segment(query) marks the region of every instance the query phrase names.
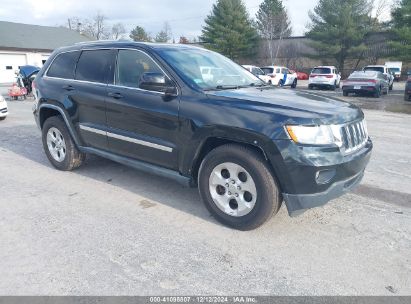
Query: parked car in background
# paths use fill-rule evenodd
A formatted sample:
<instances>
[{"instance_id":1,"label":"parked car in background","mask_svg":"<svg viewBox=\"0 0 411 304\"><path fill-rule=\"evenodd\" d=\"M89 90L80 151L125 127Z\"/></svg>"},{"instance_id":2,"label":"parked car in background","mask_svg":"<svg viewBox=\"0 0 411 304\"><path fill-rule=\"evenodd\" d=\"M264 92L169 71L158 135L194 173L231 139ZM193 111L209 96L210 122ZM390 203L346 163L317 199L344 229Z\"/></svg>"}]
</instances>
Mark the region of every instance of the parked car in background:
<instances>
[{"instance_id":1,"label":"parked car in background","mask_svg":"<svg viewBox=\"0 0 411 304\"><path fill-rule=\"evenodd\" d=\"M150 44L122 41L110 42L90 42L56 50L36 78L33 86L35 98L33 109L36 122L41 129L43 148L48 159L55 168L66 172L81 167L87 153L98 155L152 174L157 174L174 179L187 186L198 187L203 202L214 218L231 227L243 230L255 229L276 214L284 200L290 215L296 216L308 209L321 206L351 190L360 183L370 158L373 145L368 133L363 111L354 105L329 97L314 96L300 91L284 90L268 86L252 74L226 57L211 51L196 47L178 44ZM199 63L205 63L223 72L211 82L203 79Z\"/></svg>"},{"instance_id":2,"label":"parked car in background","mask_svg":"<svg viewBox=\"0 0 411 304\"><path fill-rule=\"evenodd\" d=\"M200 69L201 75L202 73L202 79L207 82L212 82L215 78L219 78L224 72L223 69L207 66L201 66Z\"/></svg>"},{"instance_id":3,"label":"parked car in background","mask_svg":"<svg viewBox=\"0 0 411 304\"><path fill-rule=\"evenodd\" d=\"M265 83L270 84L271 78L270 76L266 75L266 73L260 68L256 66L250 65L243 65L243 67L257 77L265 82Z\"/></svg>"},{"instance_id":4,"label":"parked car in background","mask_svg":"<svg viewBox=\"0 0 411 304\"><path fill-rule=\"evenodd\" d=\"M351 93L360 94L365 94L372 95L377 98L381 97L381 94L388 94L389 90L389 85L388 81L387 76L380 72L370 71L356 71L349 76L347 80L343 81L342 89L343 91L343 95L346 96Z\"/></svg>"},{"instance_id":5,"label":"parked car in background","mask_svg":"<svg viewBox=\"0 0 411 304\"><path fill-rule=\"evenodd\" d=\"M296 74L297 72L297 79L300 80L307 80L309 79L309 75L308 74L303 72L298 72L297 70Z\"/></svg>"},{"instance_id":6,"label":"parked car in background","mask_svg":"<svg viewBox=\"0 0 411 304\"><path fill-rule=\"evenodd\" d=\"M337 68L333 66L320 66L314 68L311 72L309 78L309 84L308 88L311 89L317 88L324 89L324 88L334 90L340 87L341 79L341 75Z\"/></svg>"},{"instance_id":7,"label":"parked car in background","mask_svg":"<svg viewBox=\"0 0 411 304\"><path fill-rule=\"evenodd\" d=\"M292 88L296 88L298 83L297 75L295 72L291 72L287 67L277 66L266 66L260 68L271 78L270 81L271 84L281 86L291 86Z\"/></svg>"},{"instance_id":8,"label":"parked car in background","mask_svg":"<svg viewBox=\"0 0 411 304\"><path fill-rule=\"evenodd\" d=\"M373 71L380 72L387 76L387 77L389 84L389 90L393 90L394 78L394 76L388 67L384 65L371 65L364 67L363 71Z\"/></svg>"},{"instance_id":9,"label":"parked car in background","mask_svg":"<svg viewBox=\"0 0 411 304\"><path fill-rule=\"evenodd\" d=\"M403 63L399 61L395 62L386 62L385 64L391 71L394 75L394 79L398 82L399 80L400 82L401 76L402 67Z\"/></svg>"},{"instance_id":10,"label":"parked car in background","mask_svg":"<svg viewBox=\"0 0 411 304\"><path fill-rule=\"evenodd\" d=\"M405 101L410 101L411 99L411 77L408 77L408 78L405 89L404 98Z\"/></svg>"},{"instance_id":11,"label":"parked car in background","mask_svg":"<svg viewBox=\"0 0 411 304\"><path fill-rule=\"evenodd\" d=\"M3 96L1 94L0 97L0 120L5 120L8 114L8 108L7 103Z\"/></svg>"}]
</instances>

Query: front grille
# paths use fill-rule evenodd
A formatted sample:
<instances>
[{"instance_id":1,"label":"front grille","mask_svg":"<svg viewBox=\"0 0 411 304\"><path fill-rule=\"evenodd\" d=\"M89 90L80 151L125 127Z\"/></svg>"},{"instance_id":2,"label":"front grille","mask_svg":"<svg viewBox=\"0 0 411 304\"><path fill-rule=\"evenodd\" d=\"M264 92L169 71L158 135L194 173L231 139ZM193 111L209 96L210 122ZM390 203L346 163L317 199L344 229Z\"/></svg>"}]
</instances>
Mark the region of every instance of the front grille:
<instances>
[{"instance_id":1,"label":"front grille","mask_svg":"<svg viewBox=\"0 0 411 304\"><path fill-rule=\"evenodd\" d=\"M364 120L352 123L345 125L341 126L342 145L344 149L346 154L352 153L360 149L365 146L369 138L367 129L366 124Z\"/></svg>"},{"instance_id":2,"label":"front grille","mask_svg":"<svg viewBox=\"0 0 411 304\"><path fill-rule=\"evenodd\" d=\"M7 113L8 109L7 111L7 108L2 108L4 109L0 109L0 113Z\"/></svg>"}]
</instances>

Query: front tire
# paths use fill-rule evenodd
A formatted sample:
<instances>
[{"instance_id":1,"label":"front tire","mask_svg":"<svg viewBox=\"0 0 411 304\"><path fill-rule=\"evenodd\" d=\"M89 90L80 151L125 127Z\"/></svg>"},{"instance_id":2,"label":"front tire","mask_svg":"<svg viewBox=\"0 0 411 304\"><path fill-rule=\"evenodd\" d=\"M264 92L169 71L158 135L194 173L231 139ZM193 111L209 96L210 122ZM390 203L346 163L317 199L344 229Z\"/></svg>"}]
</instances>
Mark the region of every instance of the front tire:
<instances>
[{"instance_id":1,"label":"front tire","mask_svg":"<svg viewBox=\"0 0 411 304\"><path fill-rule=\"evenodd\" d=\"M217 148L211 151L204 159L200 167L199 174L199 189L200 195L205 205L211 214L221 223L232 228L245 231L255 229L263 224L278 212L282 201L280 192L275 180L264 158L259 154L247 147L235 144L229 144Z\"/></svg>"},{"instance_id":2,"label":"front tire","mask_svg":"<svg viewBox=\"0 0 411 304\"><path fill-rule=\"evenodd\" d=\"M42 139L44 151L52 165L57 169L63 171L71 171L81 166L85 159L86 155L78 150L73 141L70 135L67 127L60 116L52 116L45 121L42 130Z\"/></svg>"},{"instance_id":3,"label":"front tire","mask_svg":"<svg viewBox=\"0 0 411 304\"><path fill-rule=\"evenodd\" d=\"M389 87L389 91L392 91L393 89L393 85L392 83Z\"/></svg>"}]
</instances>

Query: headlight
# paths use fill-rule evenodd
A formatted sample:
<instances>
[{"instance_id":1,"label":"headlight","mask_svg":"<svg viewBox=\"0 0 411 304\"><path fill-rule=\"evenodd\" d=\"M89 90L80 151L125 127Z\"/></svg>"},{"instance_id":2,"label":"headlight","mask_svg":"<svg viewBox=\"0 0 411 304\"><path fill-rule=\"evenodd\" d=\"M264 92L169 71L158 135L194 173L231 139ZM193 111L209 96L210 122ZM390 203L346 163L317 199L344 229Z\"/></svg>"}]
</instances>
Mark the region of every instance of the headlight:
<instances>
[{"instance_id":1,"label":"headlight","mask_svg":"<svg viewBox=\"0 0 411 304\"><path fill-rule=\"evenodd\" d=\"M339 126L330 125L312 126L297 126L286 126L286 129L291 139L296 143L302 144L319 145L326 145L335 144L340 147L342 146L342 138L340 128Z\"/></svg>"}]
</instances>

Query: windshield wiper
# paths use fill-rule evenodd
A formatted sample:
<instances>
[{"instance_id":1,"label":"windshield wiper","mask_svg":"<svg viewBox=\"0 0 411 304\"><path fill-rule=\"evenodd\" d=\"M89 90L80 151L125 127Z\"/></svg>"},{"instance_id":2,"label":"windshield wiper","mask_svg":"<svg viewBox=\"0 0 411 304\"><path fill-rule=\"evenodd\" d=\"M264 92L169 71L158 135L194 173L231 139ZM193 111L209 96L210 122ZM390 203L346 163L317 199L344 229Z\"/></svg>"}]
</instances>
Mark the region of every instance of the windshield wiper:
<instances>
[{"instance_id":1,"label":"windshield wiper","mask_svg":"<svg viewBox=\"0 0 411 304\"><path fill-rule=\"evenodd\" d=\"M235 90L244 88L255 87L260 87L258 88L264 87L269 85L264 84L260 84L256 85L255 83L252 83L248 85L218 85L217 87L213 88L209 88L205 89L205 91L222 90Z\"/></svg>"}]
</instances>

